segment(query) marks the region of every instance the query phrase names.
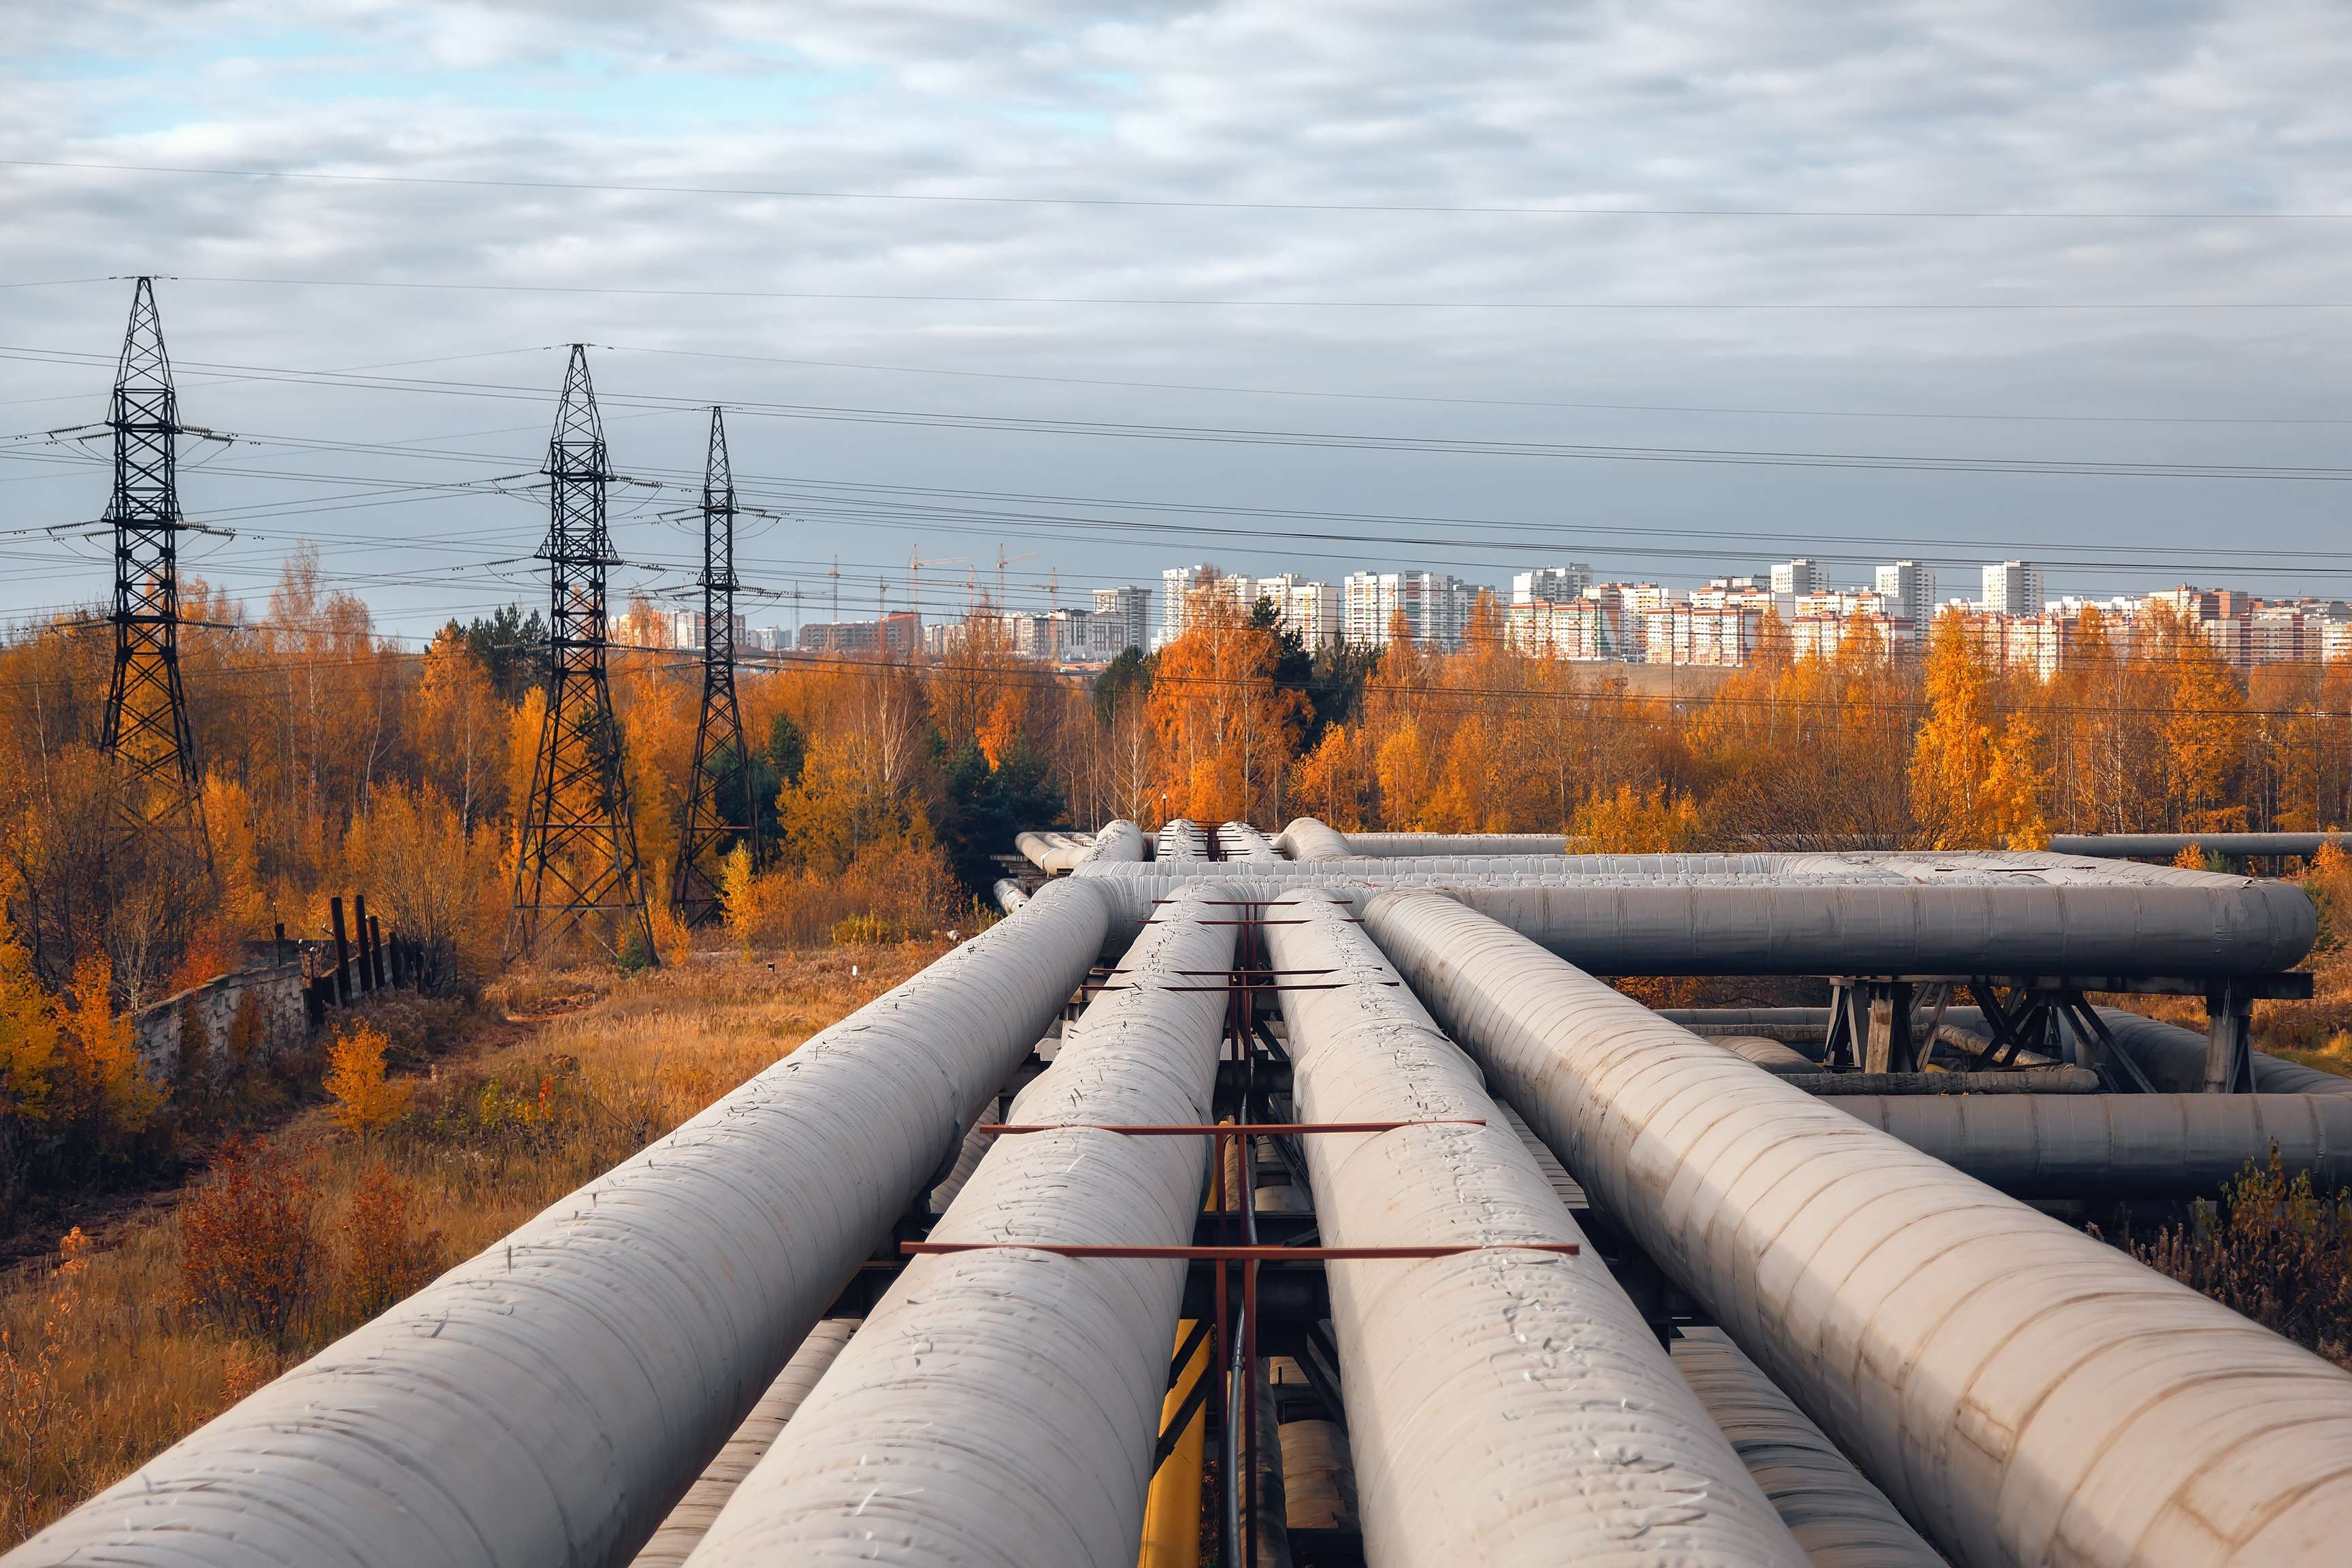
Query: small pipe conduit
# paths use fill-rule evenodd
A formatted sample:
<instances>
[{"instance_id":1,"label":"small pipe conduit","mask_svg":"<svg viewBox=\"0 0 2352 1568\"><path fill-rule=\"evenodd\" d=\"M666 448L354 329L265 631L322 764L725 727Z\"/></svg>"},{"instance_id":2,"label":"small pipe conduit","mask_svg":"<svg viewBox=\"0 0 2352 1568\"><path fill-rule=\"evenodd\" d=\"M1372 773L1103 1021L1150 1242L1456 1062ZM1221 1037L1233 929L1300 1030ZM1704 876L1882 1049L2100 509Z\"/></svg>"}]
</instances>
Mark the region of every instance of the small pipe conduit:
<instances>
[{"instance_id":1,"label":"small pipe conduit","mask_svg":"<svg viewBox=\"0 0 2352 1568\"><path fill-rule=\"evenodd\" d=\"M1128 1137L1096 1127L1065 1126L1055 1131L998 1137L931 1235L931 1241L988 1243L992 1249L915 1258L723 1513L691 1560L692 1568L877 1563L998 1568L1093 1568L1136 1562L1184 1274L1181 1262L1065 1258L1005 1243L1179 1246L1191 1242L1211 1155L1209 1139ZM1228 999L1189 976L1230 966L1236 928L1217 919L1219 889L1206 883L1170 910L1121 960L1120 973L1065 1031L1052 1066L1015 1100L1014 1122L1122 1125L1206 1122L1210 1114Z\"/></svg>"},{"instance_id":2,"label":"small pipe conduit","mask_svg":"<svg viewBox=\"0 0 2352 1568\"><path fill-rule=\"evenodd\" d=\"M1334 1262L1327 1268L1368 1562L1391 1568L1460 1568L1633 1561L1759 1566L1804 1563L1804 1555L1599 1257L1545 1255L1498 1248L1417 1262ZM1282 994L1298 1114L1308 1122L1480 1119L1486 1125L1420 1125L1373 1134L1323 1134L1302 1139L1322 1240L1330 1246L1581 1243L1581 1233L1483 1088L1477 1069L1434 1026L1372 944L1328 899L1306 893L1269 910L1265 935L1276 968L1330 972L1338 986Z\"/></svg>"},{"instance_id":3,"label":"small pipe conduit","mask_svg":"<svg viewBox=\"0 0 2352 1568\"><path fill-rule=\"evenodd\" d=\"M2352 1532L2352 1376L2212 1301L1702 1042L1514 933L1439 895L1391 892L1367 906L1367 928L1421 996L1581 1184L1950 1558L1968 1563L2334 1563Z\"/></svg>"},{"instance_id":4,"label":"small pipe conduit","mask_svg":"<svg viewBox=\"0 0 2352 1568\"><path fill-rule=\"evenodd\" d=\"M332 1568L479 1568L626 1563L718 1452L865 1258L940 1168L961 1133L1052 1021L1103 944L1110 909L1096 888L1066 880L796 1050L679 1128L209 1423L6 1556L9 1568L71 1564Z\"/></svg>"}]
</instances>

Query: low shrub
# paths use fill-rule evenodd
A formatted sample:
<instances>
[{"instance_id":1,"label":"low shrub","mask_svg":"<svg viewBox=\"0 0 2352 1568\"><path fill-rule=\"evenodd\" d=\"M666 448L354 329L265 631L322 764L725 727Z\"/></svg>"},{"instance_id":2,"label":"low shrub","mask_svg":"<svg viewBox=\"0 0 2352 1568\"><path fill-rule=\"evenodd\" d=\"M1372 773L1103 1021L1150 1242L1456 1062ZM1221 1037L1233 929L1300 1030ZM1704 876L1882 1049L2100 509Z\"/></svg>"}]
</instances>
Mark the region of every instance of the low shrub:
<instances>
[{"instance_id":1,"label":"low shrub","mask_svg":"<svg viewBox=\"0 0 2352 1568\"><path fill-rule=\"evenodd\" d=\"M239 1137L226 1142L216 1157L211 1176L193 1184L179 1211L181 1306L235 1331L249 1333L284 1350L312 1287L320 1252L316 1233L317 1185L284 1154L257 1141Z\"/></svg>"}]
</instances>

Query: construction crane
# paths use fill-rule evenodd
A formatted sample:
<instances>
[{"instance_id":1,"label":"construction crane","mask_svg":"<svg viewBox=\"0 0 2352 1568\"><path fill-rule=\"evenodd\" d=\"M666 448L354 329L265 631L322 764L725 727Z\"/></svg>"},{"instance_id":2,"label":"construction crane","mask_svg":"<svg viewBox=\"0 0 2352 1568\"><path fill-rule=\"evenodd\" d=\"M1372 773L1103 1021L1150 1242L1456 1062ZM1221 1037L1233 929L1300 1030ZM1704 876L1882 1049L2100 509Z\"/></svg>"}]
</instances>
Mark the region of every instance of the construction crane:
<instances>
[{"instance_id":1,"label":"construction crane","mask_svg":"<svg viewBox=\"0 0 2352 1568\"><path fill-rule=\"evenodd\" d=\"M926 558L919 556L919 545L910 550L908 563L910 577L910 607L919 616L921 606L919 594L919 572L923 567L963 563L967 558Z\"/></svg>"},{"instance_id":2,"label":"construction crane","mask_svg":"<svg viewBox=\"0 0 2352 1568\"><path fill-rule=\"evenodd\" d=\"M1029 552L1017 556L1007 557L1001 542L995 564L998 580L998 590L997 602L1000 612L1006 607L1005 571L1009 565L1034 558L1038 552Z\"/></svg>"}]
</instances>

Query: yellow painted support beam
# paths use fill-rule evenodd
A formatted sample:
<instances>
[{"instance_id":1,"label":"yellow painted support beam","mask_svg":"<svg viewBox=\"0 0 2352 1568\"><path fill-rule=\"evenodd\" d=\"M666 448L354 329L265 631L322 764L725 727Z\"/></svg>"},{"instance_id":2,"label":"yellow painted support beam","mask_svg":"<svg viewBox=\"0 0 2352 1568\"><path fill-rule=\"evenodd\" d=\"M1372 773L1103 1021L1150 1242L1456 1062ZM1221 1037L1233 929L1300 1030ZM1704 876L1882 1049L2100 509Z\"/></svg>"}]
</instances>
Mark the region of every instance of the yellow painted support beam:
<instances>
[{"instance_id":1,"label":"yellow painted support beam","mask_svg":"<svg viewBox=\"0 0 2352 1568\"><path fill-rule=\"evenodd\" d=\"M1152 1479L1148 1494L1138 1568L1196 1568L1199 1561L1201 1501L1205 1444L1206 1404L1196 1412ZM1207 1374L1210 1358L1209 1336L1204 1335L1163 1401L1161 1429L1173 1418L1195 1384ZM1181 1347L1193 1322L1188 1320L1179 1324L1175 1347Z\"/></svg>"}]
</instances>

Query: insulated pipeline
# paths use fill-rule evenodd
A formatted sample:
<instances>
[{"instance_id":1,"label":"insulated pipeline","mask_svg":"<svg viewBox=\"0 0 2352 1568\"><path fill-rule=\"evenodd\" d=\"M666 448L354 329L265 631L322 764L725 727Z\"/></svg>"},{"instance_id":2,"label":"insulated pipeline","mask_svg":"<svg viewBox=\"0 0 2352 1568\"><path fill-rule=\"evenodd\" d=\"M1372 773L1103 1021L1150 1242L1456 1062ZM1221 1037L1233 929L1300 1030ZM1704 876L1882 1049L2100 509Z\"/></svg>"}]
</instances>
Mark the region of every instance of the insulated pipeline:
<instances>
[{"instance_id":1,"label":"insulated pipeline","mask_svg":"<svg viewBox=\"0 0 2352 1568\"><path fill-rule=\"evenodd\" d=\"M1477 1068L1437 1029L1372 943L1325 897L1302 893L1269 911L1265 936L1277 969L1328 971L1339 987L1282 993L1298 1115L1306 1121L1448 1121L1370 1134L1320 1134L1302 1139L1322 1239L1330 1246L1468 1245L1496 1248L1417 1262L1334 1262L1327 1268L1348 1426L1362 1507L1365 1560L1390 1568L1530 1568L1564 1563L1643 1561L1748 1567L1804 1563L1803 1554L1600 1258L1507 1250L1507 1242L1583 1243L1576 1224L1482 1085Z\"/></svg>"},{"instance_id":2,"label":"insulated pipeline","mask_svg":"<svg viewBox=\"0 0 2352 1568\"><path fill-rule=\"evenodd\" d=\"M7 1555L9 1568L52 1564L335 1568L504 1568L625 1563L736 1428L847 1279L940 1167L965 1126L1018 1063L1086 973L1105 936L1109 909L1094 888L1062 880L1007 919L809 1042L691 1121L231 1409Z\"/></svg>"},{"instance_id":3,"label":"insulated pipeline","mask_svg":"<svg viewBox=\"0 0 2352 1568\"><path fill-rule=\"evenodd\" d=\"M2214 1196L2249 1164L2264 1164L2274 1147L2286 1172L2310 1172L2315 1191L2329 1194L2352 1186L2352 1094L2168 1094L1835 1096L1821 1101L2013 1196L2110 1198Z\"/></svg>"},{"instance_id":4,"label":"insulated pipeline","mask_svg":"<svg viewBox=\"0 0 2352 1568\"><path fill-rule=\"evenodd\" d=\"M1135 1563L1185 1271L1181 1262L1073 1258L1012 1247L915 1258L704 1539L692 1568L764 1568L770 1564L956 1563L970 1568L1086 1568ZM1101 1126L1204 1122L1210 1116L1227 998L1192 977L1229 968L1235 931L1203 883L1142 936L1120 962L1120 973L1065 1031L1052 1066L1015 1100L1013 1122L1058 1126L1051 1132L999 1136L930 1236L933 1242L1176 1246L1191 1242L1211 1155L1206 1137L1124 1137Z\"/></svg>"},{"instance_id":5,"label":"insulated pipeline","mask_svg":"<svg viewBox=\"0 0 2352 1568\"><path fill-rule=\"evenodd\" d=\"M2233 1563L2263 1568L2338 1563L2352 1531L2352 1376L2225 1308L1704 1043L1517 935L1440 896L1391 893L1370 902L1367 926L1426 1003L1590 1192L1947 1554L1964 1563Z\"/></svg>"},{"instance_id":6,"label":"insulated pipeline","mask_svg":"<svg viewBox=\"0 0 2352 1568\"><path fill-rule=\"evenodd\" d=\"M2120 1009L2102 1006L2095 1010L2120 1050L2132 1058L2160 1091L2193 1093L2201 1089L2210 1046L2205 1034ZM2250 1052L2253 1089L2259 1095L2309 1094L2352 1095L2352 1079L2260 1052Z\"/></svg>"}]
</instances>

